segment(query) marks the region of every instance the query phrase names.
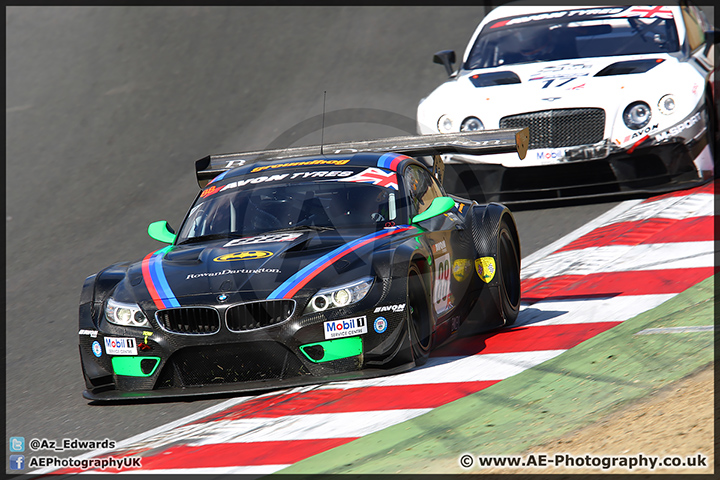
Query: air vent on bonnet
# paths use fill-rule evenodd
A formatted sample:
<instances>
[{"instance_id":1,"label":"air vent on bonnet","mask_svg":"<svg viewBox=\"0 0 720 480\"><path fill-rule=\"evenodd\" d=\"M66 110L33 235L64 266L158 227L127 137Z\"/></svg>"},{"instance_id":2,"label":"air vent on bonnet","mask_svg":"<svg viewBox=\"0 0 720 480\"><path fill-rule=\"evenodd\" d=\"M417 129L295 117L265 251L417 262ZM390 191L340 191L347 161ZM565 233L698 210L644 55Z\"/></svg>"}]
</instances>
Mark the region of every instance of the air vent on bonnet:
<instances>
[{"instance_id":1,"label":"air vent on bonnet","mask_svg":"<svg viewBox=\"0 0 720 480\"><path fill-rule=\"evenodd\" d=\"M663 62L665 60L657 58L658 59L646 59L617 62L606 67L596 74L595 77L621 75L643 73L648 71Z\"/></svg>"},{"instance_id":2,"label":"air vent on bonnet","mask_svg":"<svg viewBox=\"0 0 720 480\"><path fill-rule=\"evenodd\" d=\"M484 87L500 85L515 84L521 83L521 80L516 73L509 71L502 71L498 72L471 75L470 80L475 87Z\"/></svg>"}]
</instances>

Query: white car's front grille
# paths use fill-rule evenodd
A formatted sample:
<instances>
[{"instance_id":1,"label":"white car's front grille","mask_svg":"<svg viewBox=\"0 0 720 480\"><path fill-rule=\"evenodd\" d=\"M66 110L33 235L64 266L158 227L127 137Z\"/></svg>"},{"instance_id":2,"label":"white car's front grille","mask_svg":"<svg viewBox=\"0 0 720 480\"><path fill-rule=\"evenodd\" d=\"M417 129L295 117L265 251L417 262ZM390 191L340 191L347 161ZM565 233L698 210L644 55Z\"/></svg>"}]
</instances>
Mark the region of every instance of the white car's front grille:
<instances>
[{"instance_id":1,"label":"white car's front grille","mask_svg":"<svg viewBox=\"0 0 720 480\"><path fill-rule=\"evenodd\" d=\"M603 139L605 122L605 110L598 108L582 108L578 109L558 109L541 111L504 117L500 121L499 128L529 128L529 149L566 147L580 145L595 144Z\"/></svg>"}]
</instances>

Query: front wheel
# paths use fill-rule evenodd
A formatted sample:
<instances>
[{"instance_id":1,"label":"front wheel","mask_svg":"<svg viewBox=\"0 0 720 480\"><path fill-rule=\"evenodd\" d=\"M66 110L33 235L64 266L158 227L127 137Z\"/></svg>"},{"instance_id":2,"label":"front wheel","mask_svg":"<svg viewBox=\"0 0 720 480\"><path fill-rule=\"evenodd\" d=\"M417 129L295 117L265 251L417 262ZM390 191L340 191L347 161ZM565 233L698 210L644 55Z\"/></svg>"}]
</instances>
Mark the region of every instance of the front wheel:
<instances>
[{"instance_id":1,"label":"front wheel","mask_svg":"<svg viewBox=\"0 0 720 480\"><path fill-rule=\"evenodd\" d=\"M427 362L431 348L432 330L429 300L425 283L417 265L411 265L408 273L407 290L408 319L413 359L417 365L422 365Z\"/></svg>"}]
</instances>

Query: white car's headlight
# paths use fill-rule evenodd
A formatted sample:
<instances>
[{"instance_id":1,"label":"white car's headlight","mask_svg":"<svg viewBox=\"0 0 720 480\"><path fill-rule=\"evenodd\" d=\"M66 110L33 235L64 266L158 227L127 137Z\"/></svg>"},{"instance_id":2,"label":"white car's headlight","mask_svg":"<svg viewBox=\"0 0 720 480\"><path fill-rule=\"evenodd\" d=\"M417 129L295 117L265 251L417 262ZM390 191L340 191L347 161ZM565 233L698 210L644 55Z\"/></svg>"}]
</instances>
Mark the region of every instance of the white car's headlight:
<instances>
[{"instance_id":1,"label":"white car's headlight","mask_svg":"<svg viewBox=\"0 0 720 480\"><path fill-rule=\"evenodd\" d=\"M475 131L484 130L484 125L481 120L476 117L468 117L462 122L460 130L463 132L468 132Z\"/></svg>"},{"instance_id":2,"label":"white car's headlight","mask_svg":"<svg viewBox=\"0 0 720 480\"><path fill-rule=\"evenodd\" d=\"M441 133L449 133L453 131L454 121L447 115L442 115L439 119L437 125L438 131Z\"/></svg>"},{"instance_id":3,"label":"white car's headlight","mask_svg":"<svg viewBox=\"0 0 720 480\"><path fill-rule=\"evenodd\" d=\"M109 322L117 325L135 327L145 327L149 326L147 319L140 308L135 304L128 304L115 301L113 298L109 298L105 305L105 317Z\"/></svg>"},{"instance_id":4,"label":"white car's headlight","mask_svg":"<svg viewBox=\"0 0 720 480\"><path fill-rule=\"evenodd\" d=\"M352 283L336 287L328 288L318 291L316 295L312 297L306 308L304 313L314 313L333 308L346 306L357 302L366 296L370 289L373 283L373 277L365 277Z\"/></svg>"},{"instance_id":5,"label":"white car's headlight","mask_svg":"<svg viewBox=\"0 0 720 480\"><path fill-rule=\"evenodd\" d=\"M671 94L669 94L662 97L658 103L658 107L661 113L665 115L669 115L672 114L676 106L674 98Z\"/></svg>"},{"instance_id":6,"label":"white car's headlight","mask_svg":"<svg viewBox=\"0 0 720 480\"><path fill-rule=\"evenodd\" d=\"M623 112L623 120L627 127L634 130L638 130L641 129L647 125L652 117L651 110L648 104L642 101L637 101L628 105Z\"/></svg>"}]
</instances>

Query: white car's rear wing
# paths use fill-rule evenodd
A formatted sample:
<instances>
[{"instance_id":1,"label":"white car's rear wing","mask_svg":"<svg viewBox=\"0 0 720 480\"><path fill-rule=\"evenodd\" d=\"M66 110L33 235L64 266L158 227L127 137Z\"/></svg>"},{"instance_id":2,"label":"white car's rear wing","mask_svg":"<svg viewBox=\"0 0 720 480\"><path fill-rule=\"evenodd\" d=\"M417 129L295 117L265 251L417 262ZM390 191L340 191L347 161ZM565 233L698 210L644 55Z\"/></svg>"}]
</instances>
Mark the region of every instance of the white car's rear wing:
<instances>
[{"instance_id":1,"label":"white car's rear wing","mask_svg":"<svg viewBox=\"0 0 720 480\"><path fill-rule=\"evenodd\" d=\"M331 155L363 153L397 153L409 156L435 156L454 153L473 155L480 155L516 152L522 160L527 152L529 141L529 130L525 129L503 129L443 134L392 137L380 139L298 147L238 153L211 155L196 161L196 175L199 186L203 188L216 176L233 168L264 160Z\"/></svg>"}]
</instances>

